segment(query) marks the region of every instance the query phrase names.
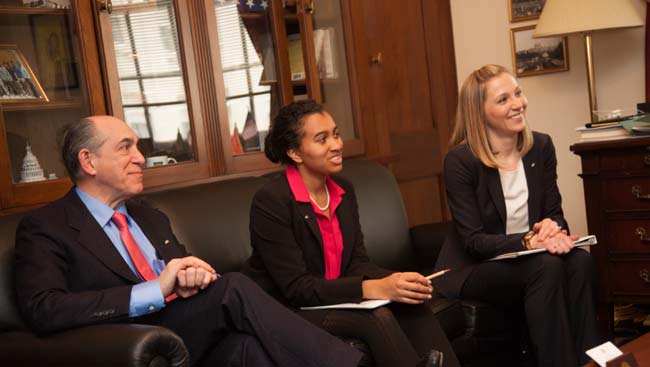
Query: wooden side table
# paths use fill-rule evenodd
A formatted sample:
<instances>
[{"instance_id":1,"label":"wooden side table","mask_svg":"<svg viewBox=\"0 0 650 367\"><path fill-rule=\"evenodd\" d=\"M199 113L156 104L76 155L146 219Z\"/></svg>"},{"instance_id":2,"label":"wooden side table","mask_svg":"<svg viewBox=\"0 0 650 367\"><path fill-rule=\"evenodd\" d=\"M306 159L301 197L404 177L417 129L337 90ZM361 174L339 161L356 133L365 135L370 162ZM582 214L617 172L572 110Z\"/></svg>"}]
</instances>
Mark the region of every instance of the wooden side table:
<instances>
[{"instance_id":1,"label":"wooden side table","mask_svg":"<svg viewBox=\"0 0 650 367\"><path fill-rule=\"evenodd\" d=\"M601 328L611 338L613 331L613 303L650 303L650 137L625 137L618 139L594 142L583 142L572 145L570 149L581 158L585 200L589 233L597 236L599 243L590 249L594 259L598 278L598 317Z\"/></svg>"}]
</instances>

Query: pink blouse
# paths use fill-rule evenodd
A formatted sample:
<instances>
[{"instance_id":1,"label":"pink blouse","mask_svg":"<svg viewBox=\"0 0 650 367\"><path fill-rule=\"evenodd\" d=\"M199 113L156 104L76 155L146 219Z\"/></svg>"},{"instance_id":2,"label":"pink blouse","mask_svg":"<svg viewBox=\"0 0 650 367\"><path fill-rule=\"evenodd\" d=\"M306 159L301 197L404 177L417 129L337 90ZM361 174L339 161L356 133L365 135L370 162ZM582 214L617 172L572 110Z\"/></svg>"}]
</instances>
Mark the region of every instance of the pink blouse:
<instances>
[{"instance_id":1,"label":"pink blouse","mask_svg":"<svg viewBox=\"0 0 650 367\"><path fill-rule=\"evenodd\" d=\"M336 279L340 277L343 246L343 240L338 219L335 211L341 202L345 191L329 177L326 178L326 184L330 197L330 219L310 200L308 191L296 167L290 165L286 170L286 174L290 188L297 202L306 202L310 203L315 214L322 238L325 270L325 279Z\"/></svg>"}]
</instances>

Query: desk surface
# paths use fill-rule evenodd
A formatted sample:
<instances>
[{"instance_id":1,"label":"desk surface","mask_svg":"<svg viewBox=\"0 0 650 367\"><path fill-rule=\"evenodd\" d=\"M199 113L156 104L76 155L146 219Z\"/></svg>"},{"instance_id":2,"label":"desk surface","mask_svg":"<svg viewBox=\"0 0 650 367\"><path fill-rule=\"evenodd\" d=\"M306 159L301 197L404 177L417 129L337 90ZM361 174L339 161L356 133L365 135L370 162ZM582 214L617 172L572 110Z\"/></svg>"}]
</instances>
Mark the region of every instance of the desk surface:
<instances>
[{"instance_id":1,"label":"desk surface","mask_svg":"<svg viewBox=\"0 0 650 367\"><path fill-rule=\"evenodd\" d=\"M624 345L619 348L624 352L632 352L639 366L650 366L650 333L646 333L640 337ZM594 361L592 361L583 367L599 367Z\"/></svg>"}]
</instances>

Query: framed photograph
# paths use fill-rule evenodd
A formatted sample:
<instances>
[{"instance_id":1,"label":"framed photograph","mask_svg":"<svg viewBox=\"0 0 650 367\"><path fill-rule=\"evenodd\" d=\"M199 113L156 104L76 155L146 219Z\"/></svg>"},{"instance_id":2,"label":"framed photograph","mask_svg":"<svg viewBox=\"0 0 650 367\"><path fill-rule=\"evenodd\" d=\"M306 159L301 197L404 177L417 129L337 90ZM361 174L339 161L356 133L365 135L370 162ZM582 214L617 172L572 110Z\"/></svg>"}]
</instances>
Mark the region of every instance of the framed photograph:
<instances>
[{"instance_id":1,"label":"framed photograph","mask_svg":"<svg viewBox=\"0 0 650 367\"><path fill-rule=\"evenodd\" d=\"M22 53L16 45L0 44L0 103L18 103L41 102L47 102L48 99L46 95Z\"/></svg>"},{"instance_id":2,"label":"framed photograph","mask_svg":"<svg viewBox=\"0 0 650 367\"><path fill-rule=\"evenodd\" d=\"M58 89L68 90L78 88L79 86L76 63L73 57L73 52L71 37L67 21L67 17L46 15L34 15L30 17L30 22L33 32L34 43L38 66L37 68L39 77L45 90Z\"/></svg>"},{"instance_id":3,"label":"framed photograph","mask_svg":"<svg viewBox=\"0 0 650 367\"><path fill-rule=\"evenodd\" d=\"M565 71L569 70L569 62L567 50L567 37L556 37L532 38L535 26L529 26L511 29L511 35L513 68L516 76L520 77Z\"/></svg>"},{"instance_id":4,"label":"framed photograph","mask_svg":"<svg viewBox=\"0 0 650 367\"><path fill-rule=\"evenodd\" d=\"M545 0L508 0L509 8L509 16L510 22L517 22L526 20L537 19L540 15L545 4Z\"/></svg>"}]
</instances>

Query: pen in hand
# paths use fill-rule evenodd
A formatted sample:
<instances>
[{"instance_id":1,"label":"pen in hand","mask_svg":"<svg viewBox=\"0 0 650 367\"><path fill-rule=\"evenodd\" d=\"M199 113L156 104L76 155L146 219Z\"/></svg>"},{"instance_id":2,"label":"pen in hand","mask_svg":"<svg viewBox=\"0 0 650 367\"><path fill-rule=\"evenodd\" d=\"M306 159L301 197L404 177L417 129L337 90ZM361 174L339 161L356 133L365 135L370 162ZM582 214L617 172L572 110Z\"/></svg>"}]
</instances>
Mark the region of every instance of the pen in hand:
<instances>
[{"instance_id":1,"label":"pen in hand","mask_svg":"<svg viewBox=\"0 0 650 367\"><path fill-rule=\"evenodd\" d=\"M432 274L425 277L428 280L430 280L437 277L442 275L450 271L452 269L446 269L442 270Z\"/></svg>"}]
</instances>

